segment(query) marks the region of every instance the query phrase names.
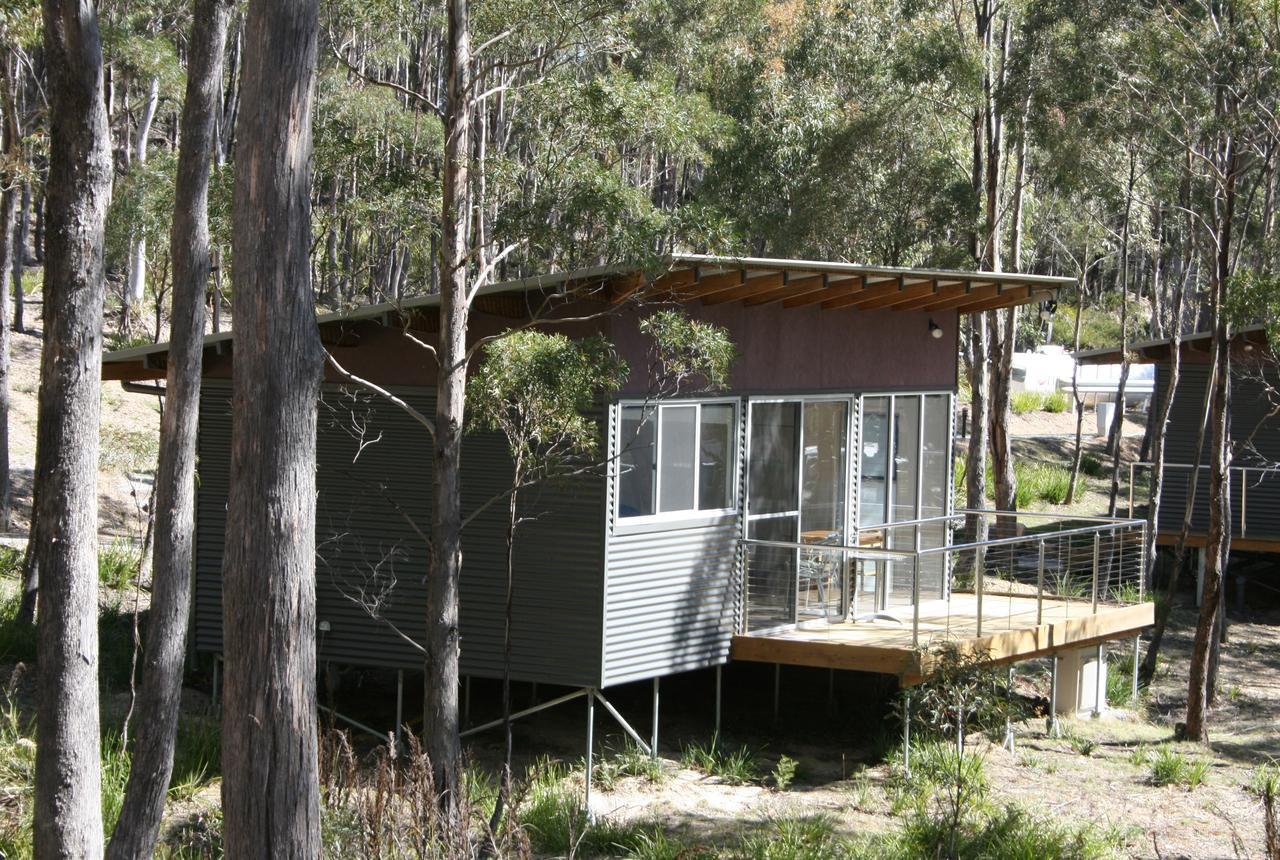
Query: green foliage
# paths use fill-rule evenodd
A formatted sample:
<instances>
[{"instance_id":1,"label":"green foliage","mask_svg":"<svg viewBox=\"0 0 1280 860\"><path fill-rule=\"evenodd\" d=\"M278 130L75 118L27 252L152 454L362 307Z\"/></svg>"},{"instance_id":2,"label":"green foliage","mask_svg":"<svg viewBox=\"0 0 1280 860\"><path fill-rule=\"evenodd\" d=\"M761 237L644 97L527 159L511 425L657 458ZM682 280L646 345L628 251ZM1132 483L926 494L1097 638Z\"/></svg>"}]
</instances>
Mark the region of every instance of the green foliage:
<instances>
[{"instance_id":1,"label":"green foliage","mask_svg":"<svg viewBox=\"0 0 1280 860\"><path fill-rule=\"evenodd\" d=\"M786 791L791 785L796 777L798 762L789 756L784 755L779 758L771 775L774 786L780 791Z\"/></svg>"},{"instance_id":2,"label":"green foliage","mask_svg":"<svg viewBox=\"0 0 1280 860\"><path fill-rule=\"evenodd\" d=\"M734 750L727 750L718 745L718 739L713 739L710 744L705 745L695 742L682 747L681 762L684 766L718 778L725 783L731 785L741 785L755 782L759 777L759 768L754 754L746 747L742 746Z\"/></svg>"},{"instance_id":3,"label":"green foliage","mask_svg":"<svg viewBox=\"0 0 1280 860\"><path fill-rule=\"evenodd\" d=\"M1280 763L1273 759L1258 766L1252 773L1247 788L1250 792L1264 801L1274 803L1276 799L1280 797Z\"/></svg>"},{"instance_id":4,"label":"green foliage","mask_svg":"<svg viewBox=\"0 0 1280 860\"><path fill-rule=\"evenodd\" d=\"M1015 462L1015 471L1019 486L1019 503L1022 507L1024 493L1028 498L1028 502L1032 499L1058 505L1065 502L1070 482L1070 470L1065 467L1041 463L1031 463L1025 464Z\"/></svg>"},{"instance_id":5,"label":"green foliage","mask_svg":"<svg viewBox=\"0 0 1280 860\"><path fill-rule=\"evenodd\" d=\"M693 390L720 389L727 384L731 367L736 357L736 350L725 329L693 319L678 310L664 310L653 313L640 321L640 331L652 340L651 356L653 365L651 384L660 396L669 396Z\"/></svg>"},{"instance_id":6,"label":"green foliage","mask_svg":"<svg viewBox=\"0 0 1280 860\"><path fill-rule=\"evenodd\" d=\"M1231 326L1237 329L1258 324L1264 324L1269 344L1280 345L1280 278L1270 272L1263 272L1250 268L1242 268L1231 277L1227 289L1226 314Z\"/></svg>"},{"instance_id":7,"label":"green foliage","mask_svg":"<svg viewBox=\"0 0 1280 860\"><path fill-rule=\"evenodd\" d=\"M615 392L625 380L626 366L606 340L597 336L576 340L563 335L527 330L512 333L486 344L482 364L468 383L469 413L472 429L496 430L504 433L514 458L527 470L548 474L564 463L593 456L598 449L599 430L596 421L586 414L597 395Z\"/></svg>"},{"instance_id":8,"label":"green foliage","mask_svg":"<svg viewBox=\"0 0 1280 860\"><path fill-rule=\"evenodd\" d=\"M628 739L621 749L615 753L606 752L593 762L592 780L594 785L606 791L612 791L616 787L621 779L628 777L641 777L653 784L659 784L665 781L666 775L661 763Z\"/></svg>"},{"instance_id":9,"label":"green foliage","mask_svg":"<svg viewBox=\"0 0 1280 860\"><path fill-rule=\"evenodd\" d=\"M1192 790L1205 782L1211 764L1206 760L1189 756L1167 745L1162 745L1152 754L1150 762L1152 784L1159 786L1176 785Z\"/></svg>"},{"instance_id":10,"label":"green foliage","mask_svg":"<svg viewBox=\"0 0 1280 860\"><path fill-rule=\"evenodd\" d=\"M895 849L905 857L1000 858L1004 860L1040 860L1045 857L1060 860L1090 860L1120 856L1128 843L1125 833L1113 828L1101 828L1091 824L1072 825L1035 815L1020 806L1010 804L987 812L963 823L953 842L951 833L934 820L919 816L909 820Z\"/></svg>"},{"instance_id":11,"label":"green foliage","mask_svg":"<svg viewBox=\"0 0 1280 860\"><path fill-rule=\"evenodd\" d=\"M1068 411L1071 407L1072 401L1070 396L1066 391L1056 390L1044 396L1043 409L1046 412L1054 414L1060 414Z\"/></svg>"},{"instance_id":12,"label":"green foliage","mask_svg":"<svg viewBox=\"0 0 1280 860\"><path fill-rule=\"evenodd\" d=\"M217 720L184 714L178 724L175 742L173 768L169 789L169 798L179 800L190 800L202 789L211 783L221 772L221 727Z\"/></svg>"},{"instance_id":13,"label":"green foliage","mask_svg":"<svg viewBox=\"0 0 1280 860\"><path fill-rule=\"evenodd\" d=\"M1008 690L1006 670L990 665L990 654L979 649L962 649L953 643L945 643L938 647L934 655L934 672L930 677L904 694L911 697L911 713L917 734L927 738L954 738L958 730L971 728L990 734L1003 732L1007 721L1020 722L1028 717L1027 705Z\"/></svg>"},{"instance_id":14,"label":"green foliage","mask_svg":"<svg viewBox=\"0 0 1280 860\"><path fill-rule=\"evenodd\" d=\"M116 538L107 547L99 549L98 560L99 582L103 585L116 590L124 589L133 585L139 573L141 560L140 551L131 541Z\"/></svg>"},{"instance_id":15,"label":"green foliage","mask_svg":"<svg viewBox=\"0 0 1280 860\"><path fill-rule=\"evenodd\" d=\"M770 819L764 832L744 837L735 855L746 860L825 860L846 855L847 848L836 835L835 822L826 814L806 817L787 817Z\"/></svg>"},{"instance_id":16,"label":"green foliage","mask_svg":"<svg viewBox=\"0 0 1280 860\"><path fill-rule=\"evenodd\" d=\"M1039 392L1029 391L1015 391L1010 394L1010 409L1014 415L1024 415L1045 410L1046 395Z\"/></svg>"},{"instance_id":17,"label":"green foliage","mask_svg":"<svg viewBox=\"0 0 1280 860\"><path fill-rule=\"evenodd\" d=\"M1094 455L1086 453L1082 455L1081 462L1081 473L1087 476L1095 478L1103 478L1108 469L1101 459Z\"/></svg>"}]
</instances>

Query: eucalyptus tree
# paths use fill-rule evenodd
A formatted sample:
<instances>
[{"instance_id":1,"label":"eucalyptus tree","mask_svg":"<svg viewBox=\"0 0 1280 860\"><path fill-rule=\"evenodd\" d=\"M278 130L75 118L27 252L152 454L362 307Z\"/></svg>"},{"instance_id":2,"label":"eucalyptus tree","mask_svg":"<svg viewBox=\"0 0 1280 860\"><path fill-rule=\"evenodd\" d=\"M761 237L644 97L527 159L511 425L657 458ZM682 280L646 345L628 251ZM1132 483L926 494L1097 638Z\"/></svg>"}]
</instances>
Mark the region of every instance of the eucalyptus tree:
<instances>
[{"instance_id":1,"label":"eucalyptus tree","mask_svg":"<svg viewBox=\"0 0 1280 860\"><path fill-rule=\"evenodd\" d=\"M430 436L434 470L426 644L426 748L444 804L455 807L459 786L461 753L458 737L458 582L462 566L461 456L466 414L466 370L481 346L468 340L470 309L480 288L503 277L617 261L646 264L686 227L673 211L654 204L654 173L644 167L661 151L701 155L705 140L688 129L703 129L706 103L613 62L631 51L628 6L603 0L583 0L555 6L500 0L473 7L464 0L450 0L442 6L413 10L422 27L384 26L398 7L374 7L369 15L326 22L327 45L356 87L387 89L414 118L426 144L438 133L436 153L397 146L391 159L435 171L420 187L439 190L439 208L424 225L435 259L429 266L411 258L406 265L418 291L433 286L441 295L439 336L434 344L419 343L437 366L435 414L419 421ZM377 42L382 48L360 60L365 48ZM669 110L652 111L656 98Z\"/></svg>"},{"instance_id":2,"label":"eucalyptus tree","mask_svg":"<svg viewBox=\"0 0 1280 860\"><path fill-rule=\"evenodd\" d=\"M209 175L216 138L225 40L232 4L229 0L195 0L187 62L187 84L181 124L181 146L174 193L170 253L173 264L173 307L159 457L152 504L156 517L151 605L137 702L138 726L122 807L106 855L112 858L147 858L154 853L172 772L190 603L194 515L195 465L204 326L204 298L210 272L208 210Z\"/></svg>"},{"instance_id":3,"label":"eucalyptus tree","mask_svg":"<svg viewBox=\"0 0 1280 860\"><path fill-rule=\"evenodd\" d=\"M43 3L44 53L48 64L49 130L48 226L44 286L45 335L38 402L35 481L39 489L37 514L43 533L57 538L39 541L38 648L39 677L37 707L40 741L36 752L34 850L36 858L93 857L102 853L103 832L100 796L98 667L97 474L104 280L103 259L104 223L112 179L107 118L103 97L103 67L96 5L78 0L47 0Z\"/></svg>"},{"instance_id":4,"label":"eucalyptus tree","mask_svg":"<svg viewBox=\"0 0 1280 860\"><path fill-rule=\"evenodd\" d=\"M324 353L316 324L310 278L311 125L317 48L318 4L315 0L252 0L246 14L240 113L237 120L233 228L233 305L237 330L233 376L231 454L223 569L223 620L226 666L222 719L222 800L226 853L236 857L314 857L320 853L320 834L317 756L315 605L315 474L317 405Z\"/></svg>"}]
</instances>

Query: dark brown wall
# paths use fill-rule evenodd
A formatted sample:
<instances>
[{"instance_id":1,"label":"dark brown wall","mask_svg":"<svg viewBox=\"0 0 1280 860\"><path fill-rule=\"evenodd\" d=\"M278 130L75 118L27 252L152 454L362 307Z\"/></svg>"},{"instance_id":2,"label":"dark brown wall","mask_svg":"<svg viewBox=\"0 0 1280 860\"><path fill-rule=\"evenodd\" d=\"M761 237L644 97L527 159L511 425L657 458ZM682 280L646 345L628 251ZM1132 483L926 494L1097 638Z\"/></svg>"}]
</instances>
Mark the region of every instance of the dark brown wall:
<instances>
[{"instance_id":1,"label":"dark brown wall","mask_svg":"<svg viewBox=\"0 0 1280 860\"><path fill-rule=\"evenodd\" d=\"M731 372L730 391L744 393L881 390L899 388L926 388L951 389L956 386L958 314L953 310L939 312L822 310L816 306L786 310L779 304L750 307L737 303L708 306L692 303L686 308L693 317L727 328L740 354ZM648 383L644 375L648 342L639 332L638 321L653 310L638 308L626 311L611 322L611 338L634 371L624 393L632 395L644 393ZM941 339L928 336L931 318L944 330Z\"/></svg>"}]
</instances>

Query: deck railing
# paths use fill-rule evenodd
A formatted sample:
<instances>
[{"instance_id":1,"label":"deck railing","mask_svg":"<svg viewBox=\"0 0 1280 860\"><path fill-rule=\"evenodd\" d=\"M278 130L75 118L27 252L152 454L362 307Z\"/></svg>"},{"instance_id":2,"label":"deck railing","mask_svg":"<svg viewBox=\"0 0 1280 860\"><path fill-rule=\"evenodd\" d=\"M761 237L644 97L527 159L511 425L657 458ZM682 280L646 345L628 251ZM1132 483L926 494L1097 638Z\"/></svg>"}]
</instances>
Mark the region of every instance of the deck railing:
<instances>
[{"instance_id":1,"label":"deck railing","mask_svg":"<svg viewBox=\"0 0 1280 860\"><path fill-rule=\"evenodd\" d=\"M982 510L859 529L849 543L743 540L744 595L741 632L764 632L792 627L859 621L909 632L912 648L928 647L942 640L971 639L1095 613L1104 608L1143 602L1146 564L1145 521L1132 519L1062 516Z\"/></svg>"},{"instance_id":2,"label":"deck railing","mask_svg":"<svg viewBox=\"0 0 1280 860\"><path fill-rule=\"evenodd\" d=\"M1280 535L1280 525L1275 516L1280 506L1280 465L1229 466L1229 487L1232 500L1232 534L1239 537L1249 537L1251 493L1254 500L1254 536L1273 537ZM1196 470L1201 470L1193 504L1202 506L1203 515L1197 518L1207 521L1209 477L1210 465L1166 462L1163 466L1165 473L1164 492L1170 494L1164 497L1162 521L1165 530L1175 530L1181 526L1181 513L1173 523L1167 513L1174 506L1178 512L1183 511L1191 477ZM1134 504L1147 504L1153 462L1135 461L1128 463L1128 516L1135 517L1139 512ZM1145 480L1139 483L1139 472L1145 473Z\"/></svg>"}]
</instances>

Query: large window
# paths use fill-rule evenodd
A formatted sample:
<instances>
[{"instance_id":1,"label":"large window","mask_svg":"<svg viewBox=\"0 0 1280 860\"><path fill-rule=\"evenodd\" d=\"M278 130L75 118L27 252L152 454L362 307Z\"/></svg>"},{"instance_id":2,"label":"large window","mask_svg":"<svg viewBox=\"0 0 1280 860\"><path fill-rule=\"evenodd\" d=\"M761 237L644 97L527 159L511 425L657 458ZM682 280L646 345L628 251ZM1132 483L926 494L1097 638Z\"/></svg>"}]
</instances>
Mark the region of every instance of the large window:
<instances>
[{"instance_id":1,"label":"large window","mask_svg":"<svg viewBox=\"0 0 1280 860\"><path fill-rule=\"evenodd\" d=\"M734 487L737 409L733 402L681 403L659 405L625 405L621 407L619 450L619 516L625 518L729 509L734 506Z\"/></svg>"}]
</instances>

